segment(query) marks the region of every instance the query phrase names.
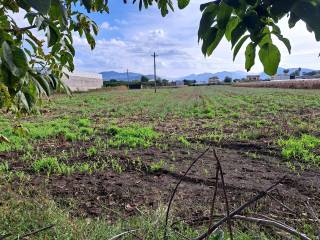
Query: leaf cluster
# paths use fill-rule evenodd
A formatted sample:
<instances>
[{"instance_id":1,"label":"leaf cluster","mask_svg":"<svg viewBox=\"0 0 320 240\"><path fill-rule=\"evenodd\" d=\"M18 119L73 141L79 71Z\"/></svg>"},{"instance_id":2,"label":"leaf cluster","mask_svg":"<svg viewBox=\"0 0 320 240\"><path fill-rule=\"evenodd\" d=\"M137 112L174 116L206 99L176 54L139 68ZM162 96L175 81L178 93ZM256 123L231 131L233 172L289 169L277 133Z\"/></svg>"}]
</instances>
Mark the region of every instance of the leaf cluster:
<instances>
[{"instance_id":1,"label":"leaf cluster","mask_svg":"<svg viewBox=\"0 0 320 240\"><path fill-rule=\"evenodd\" d=\"M289 28L293 28L300 19L305 22L309 31L313 32L317 41L320 41L320 2L316 0L216 0L199 6L202 13L198 34L200 40L202 40L202 51L204 55L210 56L224 37L231 43L231 47L233 51L233 58L234 60L244 44L248 41L245 51L245 67L248 72L255 63L255 59L258 48L259 50L258 55L266 73L270 75L275 74L279 65L281 57L279 49L273 42L273 38L278 38L287 48L290 54L291 50L290 41L282 35L281 31L278 25L279 20L287 16Z\"/></svg>"}]
</instances>

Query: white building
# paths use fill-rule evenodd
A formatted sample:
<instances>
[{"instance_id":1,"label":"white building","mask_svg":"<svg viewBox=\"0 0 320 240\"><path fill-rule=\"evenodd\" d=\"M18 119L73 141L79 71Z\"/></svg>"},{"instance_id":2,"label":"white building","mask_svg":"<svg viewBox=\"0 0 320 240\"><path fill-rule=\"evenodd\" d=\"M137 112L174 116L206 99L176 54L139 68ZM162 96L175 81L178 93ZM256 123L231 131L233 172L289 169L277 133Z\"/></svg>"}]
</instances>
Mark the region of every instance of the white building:
<instances>
[{"instance_id":1,"label":"white building","mask_svg":"<svg viewBox=\"0 0 320 240\"><path fill-rule=\"evenodd\" d=\"M290 75L280 74L278 74L271 77L272 82L274 80L290 80Z\"/></svg>"},{"instance_id":2,"label":"white building","mask_svg":"<svg viewBox=\"0 0 320 240\"><path fill-rule=\"evenodd\" d=\"M260 81L260 75L247 75L246 80L250 82L255 81Z\"/></svg>"},{"instance_id":3,"label":"white building","mask_svg":"<svg viewBox=\"0 0 320 240\"><path fill-rule=\"evenodd\" d=\"M220 79L218 77L214 76L208 79L208 84L211 85L219 84L220 83Z\"/></svg>"},{"instance_id":4,"label":"white building","mask_svg":"<svg viewBox=\"0 0 320 240\"><path fill-rule=\"evenodd\" d=\"M175 85L178 86L184 86L184 81L179 80L175 82Z\"/></svg>"},{"instance_id":5,"label":"white building","mask_svg":"<svg viewBox=\"0 0 320 240\"><path fill-rule=\"evenodd\" d=\"M69 79L65 78L64 82L73 92L76 91L87 91L97 89L99 89L103 87L103 79L101 74L80 72L75 72L77 73L68 73L69 77Z\"/></svg>"}]
</instances>

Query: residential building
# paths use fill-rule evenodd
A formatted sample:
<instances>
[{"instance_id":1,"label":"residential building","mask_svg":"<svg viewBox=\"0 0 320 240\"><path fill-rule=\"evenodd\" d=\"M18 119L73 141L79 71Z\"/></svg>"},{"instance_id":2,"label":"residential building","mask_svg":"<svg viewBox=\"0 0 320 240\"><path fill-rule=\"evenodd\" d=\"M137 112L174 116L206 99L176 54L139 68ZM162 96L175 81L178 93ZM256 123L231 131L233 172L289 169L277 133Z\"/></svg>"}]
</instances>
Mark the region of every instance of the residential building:
<instances>
[{"instance_id":1,"label":"residential building","mask_svg":"<svg viewBox=\"0 0 320 240\"><path fill-rule=\"evenodd\" d=\"M102 88L103 84L102 74L90 73L81 73L77 72L75 73L68 73L69 77L69 79L65 78L63 80L68 87L69 87L71 91L75 92L80 91L87 91Z\"/></svg>"},{"instance_id":2,"label":"residential building","mask_svg":"<svg viewBox=\"0 0 320 240\"><path fill-rule=\"evenodd\" d=\"M211 85L215 85L220 84L220 79L217 77L215 76L208 79L208 84Z\"/></svg>"},{"instance_id":3,"label":"residential building","mask_svg":"<svg viewBox=\"0 0 320 240\"><path fill-rule=\"evenodd\" d=\"M271 77L271 81L284 80L288 80L292 79L290 77L290 75L286 74L277 74Z\"/></svg>"},{"instance_id":4,"label":"residential building","mask_svg":"<svg viewBox=\"0 0 320 240\"><path fill-rule=\"evenodd\" d=\"M247 75L246 81L250 82L249 81L251 82L256 81L260 81L260 75Z\"/></svg>"}]
</instances>

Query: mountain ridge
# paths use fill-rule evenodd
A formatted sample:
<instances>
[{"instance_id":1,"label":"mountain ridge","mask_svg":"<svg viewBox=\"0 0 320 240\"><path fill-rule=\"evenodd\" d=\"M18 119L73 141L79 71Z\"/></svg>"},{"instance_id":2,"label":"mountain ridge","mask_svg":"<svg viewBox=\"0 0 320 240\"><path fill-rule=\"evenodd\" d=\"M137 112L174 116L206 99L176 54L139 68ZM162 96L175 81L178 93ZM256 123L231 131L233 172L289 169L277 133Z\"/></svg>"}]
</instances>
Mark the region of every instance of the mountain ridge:
<instances>
[{"instance_id":1,"label":"mountain ridge","mask_svg":"<svg viewBox=\"0 0 320 240\"><path fill-rule=\"evenodd\" d=\"M174 78L164 77L159 77L164 79L165 78L171 80L195 80L198 82L207 82L209 78L214 77L218 77L222 82L225 77L230 77L234 79L240 79L244 78L248 75L260 75L260 78L264 80L271 77L263 72L257 73L248 73L244 71L221 71L214 73L207 72L196 74L195 73L187 75L183 77ZM152 74L147 74L147 75L139 73L133 72L129 72L127 77L127 72L122 72L124 73L113 71L104 71L99 73L103 75L102 76L104 81L108 81L114 79L122 81L127 81L129 77L129 81L140 80L142 76L146 76L150 79L154 79ZM276 74L282 74L285 69L289 69L289 75L299 68L287 68L279 67ZM301 74L310 72L316 70L307 68L301 68Z\"/></svg>"}]
</instances>

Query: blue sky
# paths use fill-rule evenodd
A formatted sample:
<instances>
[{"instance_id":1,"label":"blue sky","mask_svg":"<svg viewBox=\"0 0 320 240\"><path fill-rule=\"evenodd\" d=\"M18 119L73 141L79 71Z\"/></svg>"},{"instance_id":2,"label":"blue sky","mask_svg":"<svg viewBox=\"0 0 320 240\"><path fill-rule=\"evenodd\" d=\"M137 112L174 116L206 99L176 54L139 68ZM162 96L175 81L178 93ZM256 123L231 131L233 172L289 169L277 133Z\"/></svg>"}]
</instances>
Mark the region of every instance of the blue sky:
<instances>
[{"instance_id":1,"label":"blue sky","mask_svg":"<svg viewBox=\"0 0 320 240\"><path fill-rule=\"evenodd\" d=\"M100 32L97 38L97 47L91 52L86 40L74 34L74 41L76 52L75 64L77 72L85 72L118 71L123 72L127 70L147 74L153 73L153 63L151 55L155 50L159 55L157 60L159 75L165 77L179 77L193 73L244 70L244 49L239 53L235 63L232 60L231 44L223 40L211 57L206 58L202 55L200 46L197 40L197 32L201 13L198 5L209 0L193 0L185 10L177 10L163 19L155 6L139 13L138 4L133 5L129 2L126 6L122 0L112 0L110 4L110 14L102 14L96 13L88 15L100 26ZM280 48L282 55L281 67L303 67L320 69L320 61L318 57L320 50L320 44L316 42L314 36L306 30L305 25L301 22L293 29L289 29L285 20L280 23L283 35L290 39L292 46L292 52L290 56L282 43L275 41ZM259 72L263 70L257 56L255 65L251 72Z\"/></svg>"}]
</instances>

